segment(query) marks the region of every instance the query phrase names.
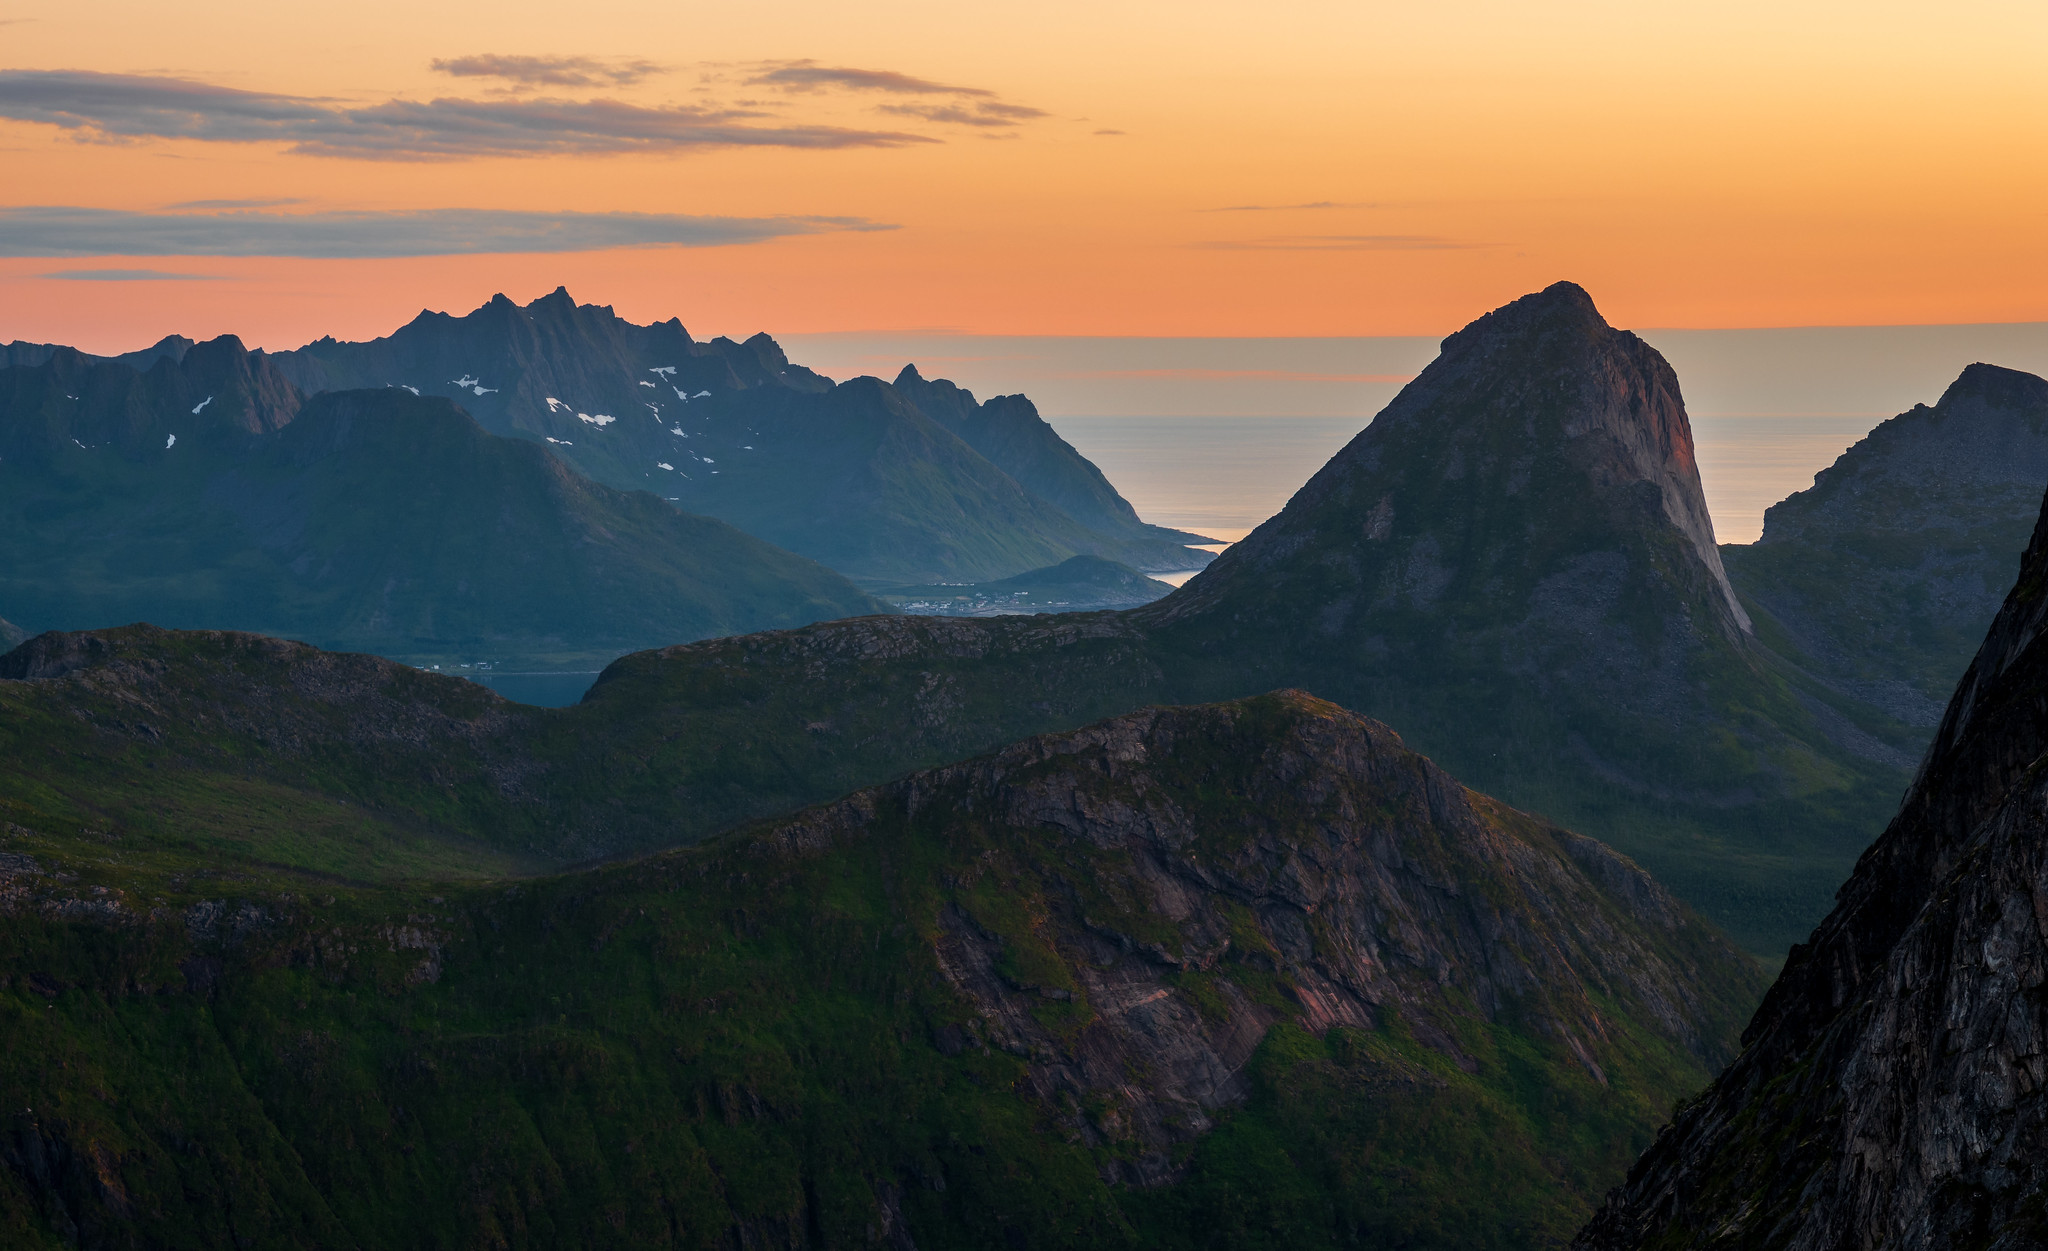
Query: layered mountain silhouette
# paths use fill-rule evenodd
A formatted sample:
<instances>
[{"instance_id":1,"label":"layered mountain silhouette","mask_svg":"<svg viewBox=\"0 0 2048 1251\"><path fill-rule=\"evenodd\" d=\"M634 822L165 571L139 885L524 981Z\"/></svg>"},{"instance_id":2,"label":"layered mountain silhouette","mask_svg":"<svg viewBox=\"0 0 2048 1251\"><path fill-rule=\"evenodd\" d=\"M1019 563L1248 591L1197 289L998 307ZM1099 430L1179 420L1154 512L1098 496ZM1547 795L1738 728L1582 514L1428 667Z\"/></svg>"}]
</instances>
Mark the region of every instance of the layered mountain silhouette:
<instances>
[{"instance_id":1,"label":"layered mountain silhouette","mask_svg":"<svg viewBox=\"0 0 2048 1251\"><path fill-rule=\"evenodd\" d=\"M0 1144L0 1208L14 1233L99 1245L242 1242L369 1246L463 1241L480 1229L522 1229L557 1243L1141 1247L1145 1245L1515 1247L1566 1237L1676 1098L1722 1060L1761 979L1748 961L1622 855L1468 790L1375 722L1298 693L1130 714L870 788L688 848L551 877L533 871L627 828L658 832L698 806L686 779L623 792L616 780L648 767L589 732L665 737L658 689L554 711L511 706L478 687L379 660L244 635L133 628L40 636L0 660L0 993L25 997L0 1064L0 1094L19 1110Z\"/></svg>"},{"instance_id":2,"label":"layered mountain silhouette","mask_svg":"<svg viewBox=\"0 0 2048 1251\"><path fill-rule=\"evenodd\" d=\"M2042 902L2048 882L2048 791L2040 768L2048 737L2048 511L2042 512L2018 579L1960 684L1897 817L1859 861L1826 921L1793 954L1745 1033L1743 1054L1706 1093L1681 1110L1576 1245L1604 1249L1720 1243L1750 1247L2033 1247L2048 1239L2048 1097L2043 1094L2040 1038L2048 1032L2040 991L2048 966ZM1964 379L1994 394L2033 393L2029 382L1980 370Z\"/></svg>"},{"instance_id":3,"label":"layered mountain silhouette","mask_svg":"<svg viewBox=\"0 0 2048 1251\"><path fill-rule=\"evenodd\" d=\"M501 295L465 316L426 312L388 337L361 344L324 339L276 357L278 367L307 393L343 388L402 387L455 399L493 433L543 440L594 479L625 490L650 490L689 511L714 516L871 585L999 579L1089 553L1148 570L1199 569L1210 554L1187 546L1203 537L1145 525L1095 468L1054 432L1021 395L977 405L969 393L907 372L897 387L870 377L839 384L794 364L771 338L694 340L677 319L642 327L558 291L522 307Z\"/></svg>"},{"instance_id":4,"label":"layered mountain silhouette","mask_svg":"<svg viewBox=\"0 0 2048 1251\"><path fill-rule=\"evenodd\" d=\"M1681 397L1667 364L1635 336L1608 327L1583 291L1563 283L1491 314L1447 340L1441 356L1274 518L1171 596L1126 613L1014 621L840 623L783 636L700 644L622 660L616 668L665 690L665 707L689 735L774 742L772 762L751 768L719 749L703 762L665 753L666 767L702 779L744 775L764 805L816 801L866 782L1151 703L1221 699L1295 686L1397 724L1408 741L1511 802L1615 843L1758 952L1780 951L1808 929L1899 791L1923 734L1825 685L1759 643L1723 572L1701 496ZM602 678L590 699L615 698Z\"/></svg>"},{"instance_id":5,"label":"layered mountain silhouette","mask_svg":"<svg viewBox=\"0 0 2048 1251\"><path fill-rule=\"evenodd\" d=\"M1929 733L2010 587L2048 484L2048 381L2016 371L1978 363L1967 368L1932 407L1921 405L1880 425L1816 477L1814 486L1770 508L1758 543L1722 549L1734 585L1759 616L1762 633L1779 650L1841 690Z\"/></svg>"},{"instance_id":6,"label":"layered mountain silhouette","mask_svg":"<svg viewBox=\"0 0 2048 1251\"><path fill-rule=\"evenodd\" d=\"M228 337L160 357L145 370L61 350L40 366L0 371L0 604L27 630L144 618L172 625L232 626L390 654L605 658L653 644L790 625L883 609L838 575L715 520L679 513L661 500L594 484L538 444L490 436L450 402L391 388L303 397L267 357Z\"/></svg>"},{"instance_id":7,"label":"layered mountain silhouette","mask_svg":"<svg viewBox=\"0 0 2048 1251\"><path fill-rule=\"evenodd\" d=\"M990 582L974 584L938 584L879 589L875 594L902 611L927 615L972 616L1002 615L1050 611L1065 612L1135 607L1155 601L1173 592L1172 585L1150 578L1120 563L1093 556L1077 556L1057 565Z\"/></svg>"}]
</instances>

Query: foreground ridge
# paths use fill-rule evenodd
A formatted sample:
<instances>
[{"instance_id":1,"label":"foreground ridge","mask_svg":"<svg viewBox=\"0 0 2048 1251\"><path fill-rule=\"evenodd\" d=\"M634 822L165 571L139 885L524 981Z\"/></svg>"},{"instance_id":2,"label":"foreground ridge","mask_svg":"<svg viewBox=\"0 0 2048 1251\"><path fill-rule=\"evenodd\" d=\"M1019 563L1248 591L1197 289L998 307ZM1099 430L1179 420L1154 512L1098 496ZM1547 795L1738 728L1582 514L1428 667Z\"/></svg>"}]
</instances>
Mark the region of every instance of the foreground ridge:
<instances>
[{"instance_id":1,"label":"foreground ridge","mask_svg":"<svg viewBox=\"0 0 2048 1251\"><path fill-rule=\"evenodd\" d=\"M2048 975L2041 902L2048 894L2048 785L2038 767L2048 743L2048 512L2044 509L2023 559L2021 575L1953 698L1897 818L1863 856L1828 918L1792 956L1746 1032L1742 1056L1663 1133L1575 1244L1587 1251L1710 1243L1762 1247L2035 1247L2048 1240L2048 1102L2040 1041L2048 1030L2039 990Z\"/></svg>"}]
</instances>

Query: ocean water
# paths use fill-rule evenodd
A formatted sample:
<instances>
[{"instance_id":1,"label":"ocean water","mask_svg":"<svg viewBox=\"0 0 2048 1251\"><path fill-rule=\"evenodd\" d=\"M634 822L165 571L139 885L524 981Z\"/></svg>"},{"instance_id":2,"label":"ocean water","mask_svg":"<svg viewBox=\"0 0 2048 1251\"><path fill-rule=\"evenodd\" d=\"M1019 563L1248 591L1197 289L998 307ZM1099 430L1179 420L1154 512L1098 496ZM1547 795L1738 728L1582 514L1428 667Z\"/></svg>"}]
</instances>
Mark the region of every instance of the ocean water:
<instances>
[{"instance_id":1,"label":"ocean water","mask_svg":"<svg viewBox=\"0 0 2048 1251\"><path fill-rule=\"evenodd\" d=\"M1059 433L1097 464L1146 520L1233 543L1283 507L1297 489L1368 423L1361 417L1065 416L1051 419ZM1811 487L1813 477L1881 419L1872 415L1703 417L1692 422L1703 487L1720 542L1751 543L1761 531L1764 510L1791 493Z\"/></svg>"}]
</instances>

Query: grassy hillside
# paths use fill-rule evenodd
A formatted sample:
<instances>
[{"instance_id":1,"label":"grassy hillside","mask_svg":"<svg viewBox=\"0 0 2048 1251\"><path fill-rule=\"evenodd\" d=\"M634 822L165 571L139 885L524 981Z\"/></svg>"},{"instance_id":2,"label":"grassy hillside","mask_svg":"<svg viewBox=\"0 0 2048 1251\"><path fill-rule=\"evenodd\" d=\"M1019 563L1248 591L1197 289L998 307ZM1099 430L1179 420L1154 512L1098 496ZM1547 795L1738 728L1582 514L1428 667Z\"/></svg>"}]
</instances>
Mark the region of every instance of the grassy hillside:
<instances>
[{"instance_id":1,"label":"grassy hillside","mask_svg":"<svg viewBox=\"0 0 2048 1251\"><path fill-rule=\"evenodd\" d=\"M1524 1246L1561 1240L1678 1098L1726 1054L1756 972L1619 857L1459 789L1371 723L1298 696L1140 716L927 774L690 848L555 876L517 877L587 841L586 820L554 802L601 780L557 771L546 732L570 716L509 707L475 686L245 637L130 633L16 654L0 692L9 764L0 778L0 1010L8 1020L0 1093L18 1113L0 1154L5 1238L20 1245L467 1246L619 1245Z\"/></svg>"}]
</instances>

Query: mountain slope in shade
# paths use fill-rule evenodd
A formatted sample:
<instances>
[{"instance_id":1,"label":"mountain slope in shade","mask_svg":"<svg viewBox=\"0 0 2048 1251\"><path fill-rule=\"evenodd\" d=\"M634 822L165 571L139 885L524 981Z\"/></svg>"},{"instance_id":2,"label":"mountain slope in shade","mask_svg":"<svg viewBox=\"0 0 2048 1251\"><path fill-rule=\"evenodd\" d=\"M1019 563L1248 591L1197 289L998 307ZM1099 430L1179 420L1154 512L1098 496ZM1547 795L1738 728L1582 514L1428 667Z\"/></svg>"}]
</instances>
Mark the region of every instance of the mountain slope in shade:
<instances>
[{"instance_id":1,"label":"mountain slope in shade","mask_svg":"<svg viewBox=\"0 0 2048 1251\"><path fill-rule=\"evenodd\" d=\"M1029 491L1049 501L1086 526L1105 534L1162 540L1179 544L1212 542L1204 536L1143 523L1096 466L1058 435L1024 395L1004 395L978 404L971 392L944 379L926 380L913 364L905 366L892 385L930 418L949 429Z\"/></svg>"},{"instance_id":2,"label":"mountain slope in shade","mask_svg":"<svg viewBox=\"0 0 2048 1251\"><path fill-rule=\"evenodd\" d=\"M0 596L24 627L37 630L145 618L172 625L244 628L397 655L608 656L650 645L881 610L838 575L723 524L588 481L537 444L489 436L450 403L393 389L325 394L305 403L265 356L222 338L141 371L64 352L39 369L0 371L0 500L8 518L0 542Z\"/></svg>"},{"instance_id":3,"label":"mountain slope in shade","mask_svg":"<svg viewBox=\"0 0 2048 1251\"><path fill-rule=\"evenodd\" d=\"M2048 380L1978 363L1967 368L1932 407L1922 405L1882 424L1816 477L1814 486L1770 508L1758 543L1721 549L1736 587L1756 611L1772 644L1842 690L1929 732L2010 586L2048 482Z\"/></svg>"},{"instance_id":4,"label":"mountain slope in shade","mask_svg":"<svg viewBox=\"0 0 2048 1251\"><path fill-rule=\"evenodd\" d=\"M546 727L587 721L580 710L521 710L465 683L272 639L134 629L37 638L0 664L0 998L15 1006L15 1045L0 1051L0 1095L25 1110L0 1148L0 1229L96 1244L443 1244L486 1230L541 1230L561 1245L1312 1246L1518 1247L1564 1235L1676 1096L1718 1062L1758 979L1751 965L1622 856L1467 791L1376 723L1297 694L1133 714L902 779L690 849L509 885L507 844L556 820L519 817L608 784ZM656 822L689 806L671 792L641 816ZM434 885L371 882L434 868Z\"/></svg>"},{"instance_id":5,"label":"mountain slope in shade","mask_svg":"<svg viewBox=\"0 0 2048 1251\"><path fill-rule=\"evenodd\" d=\"M494 433L547 440L563 457L596 480L621 488L650 490L692 512L715 516L872 584L999 578L1090 552L1151 569L1196 569L1209 558L1179 537L1112 514L1122 501L1094 474L1082 493L1115 523L1102 530L1025 487L887 383L861 378L840 386L790 361L769 336L697 342L675 319L645 327L627 322L605 307L578 304L560 289L522 308L501 295L463 317L427 312L386 338L360 344L324 339L276 357L280 367L305 391L398 385L455 399ZM1049 476L1085 479L1094 469L1075 453ZM1040 421L1036 443L1065 445Z\"/></svg>"},{"instance_id":6,"label":"mountain slope in shade","mask_svg":"<svg viewBox=\"0 0 2048 1251\"><path fill-rule=\"evenodd\" d=\"M2048 895L2048 787L2040 767L2048 739L2048 511L2042 512L2023 560L2021 574L1954 695L1900 812L1842 887L1836 908L1790 959L1744 1035L1744 1052L1707 1092L1684 1108L1577 1241L1586 1249L1680 1246L2015 1248L2048 1245L2048 1105L2041 1039L2048 1036L2041 986L2048 981L2042 902Z\"/></svg>"}]
</instances>

